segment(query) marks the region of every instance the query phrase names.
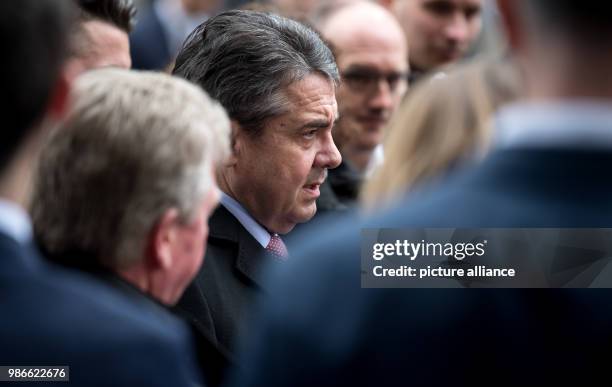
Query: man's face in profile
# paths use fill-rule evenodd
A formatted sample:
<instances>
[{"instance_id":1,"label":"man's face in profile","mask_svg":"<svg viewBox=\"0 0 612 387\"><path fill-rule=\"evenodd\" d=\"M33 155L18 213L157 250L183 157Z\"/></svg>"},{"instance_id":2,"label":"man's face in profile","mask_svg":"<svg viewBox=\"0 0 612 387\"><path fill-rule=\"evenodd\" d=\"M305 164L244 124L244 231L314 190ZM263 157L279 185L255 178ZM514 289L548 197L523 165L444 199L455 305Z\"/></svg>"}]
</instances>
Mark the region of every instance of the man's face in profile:
<instances>
[{"instance_id":1,"label":"man's face in profile","mask_svg":"<svg viewBox=\"0 0 612 387\"><path fill-rule=\"evenodd\" d=\"M406 34L410 49L411 63L418 70L427 71L442 65L450 63L459 59L466 53L481 31L482 19L481 11L483 0L403 0L396 3L395 12Z\"/></svg>"},{"instance_id":2,"label":"man's face in profile","mask_svg":"<svg viewBox=\"0 0 612 387\"><path fill-rule=\"evenodd\" d=\"M311 74L287 86L284 93L286 97L286 112L268 119L260 133L254 135L239 127L235 136L233 173L226 177L227 185L232 192L227 192L242 203L256 220L270 231L284 234L292 230L295 224L308 221L316 212L316 199L320 196L319 188L327 176L327 169L337 167L341 160L339 152L333 142L331 131L337 116L337 106L335 96L335 87L332 81L321 75Z\"/></svg>"}]
</instances>

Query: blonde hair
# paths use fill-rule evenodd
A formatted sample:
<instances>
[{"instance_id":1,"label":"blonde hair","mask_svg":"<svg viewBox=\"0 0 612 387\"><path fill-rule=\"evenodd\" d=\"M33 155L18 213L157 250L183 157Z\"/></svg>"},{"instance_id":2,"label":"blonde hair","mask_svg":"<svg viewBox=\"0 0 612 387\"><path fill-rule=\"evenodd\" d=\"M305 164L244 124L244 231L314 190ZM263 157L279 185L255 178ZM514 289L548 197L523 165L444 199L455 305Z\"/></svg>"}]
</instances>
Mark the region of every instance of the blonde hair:
<instances>
[{"instance_id":1,"label":"blonde hair","mask_svg":"<svg viewBox=\"0 0 612 387\"><path fill-rule=\"evenodd\" d=\"M384 143L385 161L363 188L361 197L363 205L367 209L388 205L412 189L414 185L444 172L467 155L482 153L487 149L492 130L490 121L492 114L500 105L516 98L520 87L519 77L511 63L488 59L460 66L443 77L435 76L420 82L414 90L410 92L390 122L388 135Z\"/></svg>"},{"instance_id":2,"label":"blonde hair","mask_svg":"<svg viewBox=\"0 0 612 387\"><path fill-rule=\"evenodd\" d=\"M72 95L73 103L66 121L52 136L41 156L33 199L32 210L35 234L45 250L54 256L74 252L90 254L107 266L115 268L126 267L142 258L147 234L167 209L176 207L185 223L193 218L206 195L214 188L214 165L229 154L230 122L222 107L207 96L202 90L186 81L163 74L110 69L92 71L80 76Z\"/></svg>"}]
</instances>

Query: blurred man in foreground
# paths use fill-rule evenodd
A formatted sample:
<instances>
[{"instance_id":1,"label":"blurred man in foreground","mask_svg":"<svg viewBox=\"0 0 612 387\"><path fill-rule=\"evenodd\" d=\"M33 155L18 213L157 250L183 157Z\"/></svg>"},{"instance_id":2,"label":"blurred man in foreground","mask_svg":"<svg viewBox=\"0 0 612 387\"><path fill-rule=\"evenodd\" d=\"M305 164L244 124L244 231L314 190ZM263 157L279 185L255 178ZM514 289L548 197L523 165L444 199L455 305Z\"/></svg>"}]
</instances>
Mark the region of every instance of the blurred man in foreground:
<instances>
[{"instance_id":1,"label":"blurred man in foreground","mask_svg":"<svg viewBox=\"0 0 612 387\"><path fill-rule=\"evenodd\" d=\"M335 90L339 77L332 53L314 31L292 20L278 16L250 11L228 11L210 19L193 32L178 56L174 73L199 85L226 108L232 124L231 157L218 171L217 178L221 192L221 204L211 217L210 232L205 260L202 269L179 303L179 307L191 316L204 334L215 338L219 348L233 351L236 337L249 331L249 326L243 325L247 311L262 290L261 269L267 265L283 264L289 254L280 236L290 232L297 223L308 222L316 212L316 200L329 168L335 168L340 162L340 155L333 142L331 131L337 116Z\"/></svg>"},{"instance_id":2,"label":"blurred man in foreground","mask_svg":"<svg viewBox=\"0 0 612 387\"><path fill-rule=\"evenodd\" d=\"M33 200L34 233L47 254L56 262L85 271L121 292L153 319L164 319L182 328L174 316L157 304L174 305L201 266L208 232L207 220L219 200L214 175L215 166L229 150L229 120L221 107L188 82L162 74L131 72L115 69L89 72L79 78L73 96L74 103L65 122L55 133L42 153Z\"/></svg>"},{"instance_id":3,"label":"blurred man in foreground","mask_svg":"<svg viewBox=\"0 0 612 387\"><path fill-rule=\"evenodd\" d=\"M594 384L608 376L606 359L600 356L612 343L612 300L609 289L551 289L535 291L515 289L360 289L359 284L360 230L348 223L329 229L325 238L305 248L271 288L273 299L267 302L254 339L247 346L244 361L247 374L235 384L241 386L310 386L357 385L402 386L408 384L437 386L494 384L507 385L534 384ZM608 74L612 65L612 26L609 22L610 3L593 0L544 0L534 1L498 0L514 55L521 63L527 83L527 100L505 108L498 115L497 125L499 132L494 151L476 168L402 203L388 214L368 222L365 227L390 228L435 227L611 227L612 223L612 181L603 172L612 166L612 83ZM592 265L574 262L579 276L601 264L608 270L609 258L603 256ZM544 273L551 277L566 267Z\"/></svg>"},{"instance_id":4,"label":"blurred man in foreground","mask_svg":"<svg viewBox=\"0 0 612 387\"><path fill-rule=\"evenodd\" d=\"M49 265L41 259L32 241L30 220L24 209L28 202L32 172L50 126L62 118L67 102L67 96L70 86L62 71L68 47L68 27L72 21L70 3L51 0L0 1L0 40L6 56L0 62L0 107L4 122L2 131L0 169L0 276L1 301L0 340L4 349L0 352L0 364L34 374L28 367L42 366L71 367L63 372L74 386L186 386L198 381L199 375L191 359L192 348L189 335L175 325L144 317L119 295L76 273L70 273Z\"/></svg>"}]
</instances>

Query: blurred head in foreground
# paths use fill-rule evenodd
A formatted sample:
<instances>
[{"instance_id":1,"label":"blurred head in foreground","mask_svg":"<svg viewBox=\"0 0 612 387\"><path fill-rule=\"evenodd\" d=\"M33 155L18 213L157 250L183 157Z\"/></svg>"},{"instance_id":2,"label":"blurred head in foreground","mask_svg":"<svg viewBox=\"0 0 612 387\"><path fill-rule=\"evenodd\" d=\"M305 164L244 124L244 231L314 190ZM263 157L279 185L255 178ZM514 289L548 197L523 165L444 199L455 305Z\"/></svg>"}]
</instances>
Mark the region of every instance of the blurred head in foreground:
<instances>
[{"instance_id":1,"label":"blurred head in foreground","mask_svg":"<svg viewBox=\"0 0 612 387\"><path fill-rule=\"evenodd\" d=\"M82 264L94 263L110 269L145 292L167 304L175 303L201 265L208 231L207 218L217 204L218 196L214 174L215 167L226 155L229 145L229 121L221 106L214 102L198 88L182 80L161 74L133 72L116 69L106 69L85 73L78 81L72 96L73 105L65 123L51 138L41 157L32 209L36 237L46 252L59 261L77 256Z\"/></svg>"},{"instance_id":2,"label":"blurred head in foreground","mask_svg":"<svg viewBox=\"0 0 612 387\"><path fill-rule=\"evenodd\" d=\"M68 49L68 27L72 21L73 11L70 3L58 2L51 0L28 0L19 2L9 1L0 2L0 43L3 48L4 57L0 62L0 110L3 128L0 134L0 196L22 206L26 205L30 189L30 176L50 123L61 119L67 106L67 96L71 85L62 70Z\"/></svg>"},{"instance_id":3,"label":"blurred head in foreground","mask_svg":"<svg viewBox=\"0 0 612 387\"><path fill-rule=\"evenodd\" d=\"M608 76L612 63L612 25L607 16L612 10L611 3L592 0L577 1L569 0L558 0L517 1L497 0L505 24L509 42L512 50L524 70L527 86L528 97L533 100L568 99L582 98L589 99L609 99L612 95L612 79Z\"/></svg>"}]
</instances>

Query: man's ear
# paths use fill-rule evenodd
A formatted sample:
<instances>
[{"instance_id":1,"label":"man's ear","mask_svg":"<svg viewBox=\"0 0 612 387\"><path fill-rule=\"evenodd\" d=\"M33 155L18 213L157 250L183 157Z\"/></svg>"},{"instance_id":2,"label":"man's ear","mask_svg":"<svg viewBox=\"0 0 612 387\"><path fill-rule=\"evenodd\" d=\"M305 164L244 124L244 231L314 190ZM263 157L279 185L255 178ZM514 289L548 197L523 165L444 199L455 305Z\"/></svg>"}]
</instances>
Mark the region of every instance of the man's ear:
<instances>
[{"instance_id":1,"label":"man's ear","mask_svg":"<svg viewBox=\"0 0 612 387\"><path fill-rule=\"evenodd\" d=\"M65 115L69 107L69 96L75 80L82 71L82 69L77 61L71 60L67 60L63 66L54 86L51 92L48 108L48 116L54 121L61 120Z\"/></svg>"},{"instance_id":2,"label":"man's ear","mask_svg":"<svg viewBox=\"0 0 612 387\"><path fill-rule=\"evenodd\" d=\"M226 166L234 166L237 164L238 160L241 150L244 146L245 137L245 133L241 125L235 120L231 120L231 154L227 159L225 163Z\"/></svg>"},{"instance_id":3,"label":"man's ear","mask_svg":"<svg viewBox=\"0 0 612 387\"><path fill-rule=\"evenodd\" d=\"M147 248L148 263L157 269L167 270L172 266L174 257L174 244L176 240L176 234L179 223L179 214L177 209L172 208L166 210L162 215L154 228L150 231L148 239Z\"/></svg>"}]
</instances>

